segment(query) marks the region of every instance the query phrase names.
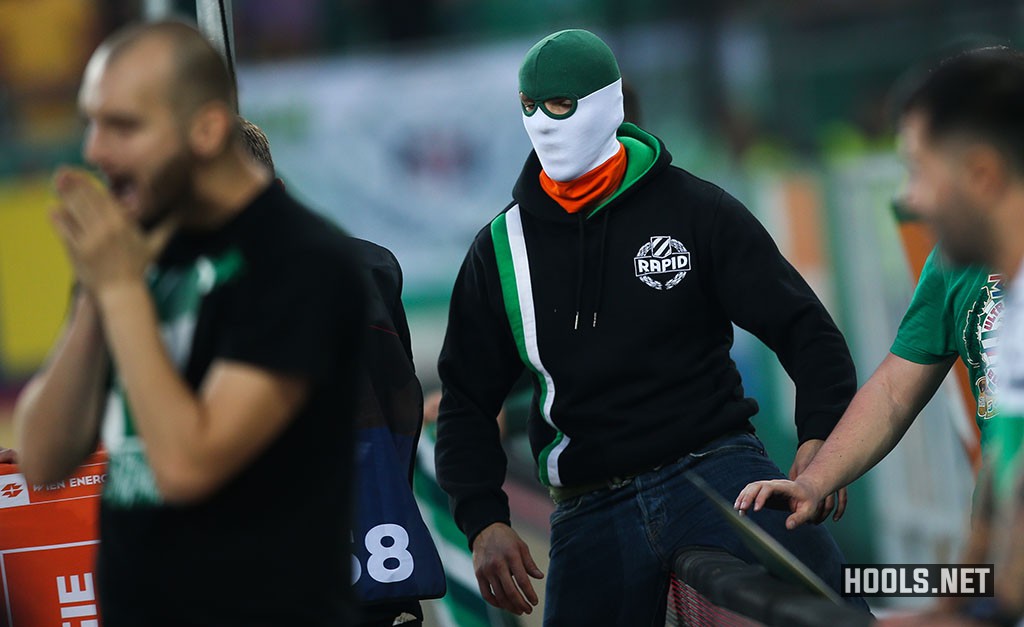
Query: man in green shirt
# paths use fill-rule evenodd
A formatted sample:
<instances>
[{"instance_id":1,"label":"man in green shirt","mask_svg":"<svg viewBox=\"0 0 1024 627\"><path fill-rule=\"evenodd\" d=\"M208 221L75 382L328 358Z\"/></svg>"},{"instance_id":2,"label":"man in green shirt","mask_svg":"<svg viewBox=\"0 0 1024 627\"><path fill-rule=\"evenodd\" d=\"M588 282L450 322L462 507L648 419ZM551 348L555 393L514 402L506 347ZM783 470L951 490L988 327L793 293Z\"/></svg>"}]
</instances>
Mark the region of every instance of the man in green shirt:
<instances>
[{"instance_id":1,"label":"man in green shirt","mask_svg":"<svg viewBox=\"0 0 1024 627\"><path fill-rule=\"evenodd\" d=\"M969 326L963 338L968 366L981 367L984 376L974 378L980 401L998 384L999 412L993 417L985 398L983 420L984 464L979 485L979 497L966 562L994 561L994 597L976 599L957 609L959 616L931 613L911 618L899 624L978 624L1017 624L1024 614L1024 506L1022 447L1024 428L1024 296L1019 280L1024 265L1024 163L1020 158L1024 144L1024 123L1019 113L1024 103L1024 54L1007 48L991 48L968 52L945 61L926 76L903 104L900 126L901 150L909 166L906 200L913 212L928 221L939 237L944 257L959 266L980 263L996 269L1006 281L1006 300L994 302L1002 290L996 281L986 300L966 309L982 323L979 331ZM770 497L786 497L793 513L786 523L792 528L804 521L833 486L846 485L882 457L897 441L934 387L923 375L908 383L891 376L902 368L913 374L911 362L891 354L858 394L809 467L793 482L757 482L742 489L735 505L741 510L762 508ZM913 325L908 337L928 337L928 325ZM1000 338L998 365L991 333L997 326ZM969 363L972 344L986 357ZM956 312L965 310L956 297L947 300ZM938 366L915 366L935 370Z\"/></svg>"},{"instance_id":2,"label":"man in green shirt","mask_svg":"<svg viewBox=\"0 0 1024 627\"><path fill-rule=\"evenodd\" d=\"M788 497L792 514L786 522L789 529L820 519L825 498L862 475L891 451L938 388L958 356L967 367L976 404L976 420L982 435L982 451L989 446L989 423L996 411L994 397L996 386L993 371L997 358L998 334L1003 308L1003 288L1000 276L978 266L950 267L936 248L928 257L910 305L901 323L889 354L855 396L846 412L807 471L796 481L755 482L749 485L737 497L735 505L740 510L759 509L772 497ZM844 494L840 494L833 519L837 520L843 515L846 505Z\"/></svg>"},{"instance_id":3,"label":"man in green shirt","mask_svg":"<svg viewBox=\"0 0 1024 627\"><path fill-rule=\"evenodd\" d=\"M937 249L932 251L925 263L912 301L890 350L892 354L916 364L927 365L950 362L959 356L967 368L975 404L975 417L981 436L982 450L987 449L990 436L989 422L996 412L995 398L996 388L994 372L997 360L998 334L1004 308L1002 300L1004 290L1001 276L980 266L954 267L944 260Z\"/></svg>"}]
</instances>

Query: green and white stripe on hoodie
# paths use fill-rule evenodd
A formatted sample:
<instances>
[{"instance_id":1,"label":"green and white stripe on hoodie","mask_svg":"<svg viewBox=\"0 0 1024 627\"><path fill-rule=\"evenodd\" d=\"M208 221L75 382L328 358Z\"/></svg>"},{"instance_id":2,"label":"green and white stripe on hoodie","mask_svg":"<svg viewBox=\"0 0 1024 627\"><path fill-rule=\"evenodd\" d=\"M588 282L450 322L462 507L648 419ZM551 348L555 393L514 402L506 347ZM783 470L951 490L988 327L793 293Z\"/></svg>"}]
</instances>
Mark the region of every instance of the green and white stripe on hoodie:
<instances>
[{"instance_id":1,"label":"green and white stripe on hoodie","mask_svg":"<svg viewBox=\"0 0 1024 627\"><path fill-rule=\"evenodd\" d=\"M542 418L558 433L553 441L543 449L538 460L540 480L545 485L558 487L562 485L558 464L560 456L570 443L570 438L554 424L551 414L556 392L554 380L542 362L537 337L537 323L529 267L529 260L523 234L520 206L516 205L496 218L491 224L491 232L505 305L511 329L522 361L538 379L540 386L540 411Z\"/></svg>"}]
</instances>

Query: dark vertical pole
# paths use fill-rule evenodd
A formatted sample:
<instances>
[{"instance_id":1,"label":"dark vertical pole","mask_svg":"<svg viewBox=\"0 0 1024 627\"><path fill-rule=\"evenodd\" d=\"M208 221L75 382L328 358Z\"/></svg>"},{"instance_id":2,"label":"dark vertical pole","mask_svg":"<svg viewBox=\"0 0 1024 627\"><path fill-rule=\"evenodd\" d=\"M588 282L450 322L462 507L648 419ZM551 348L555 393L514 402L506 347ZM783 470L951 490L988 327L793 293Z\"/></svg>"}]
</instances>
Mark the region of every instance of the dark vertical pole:
<instances>
[{"instance_id":1,"label":"dark vertical pole","mask_svg":"<svg viewBox=\"0 0 1024 627\"><path fill-rule=\"evenodd\" d=\"M224 57L233 83L237 91L237 82L235 68L234 42L231 0L196 0L196 14L199 28ZM234 109L238 110L237 95Z\"/></svg>"}]
</instances>

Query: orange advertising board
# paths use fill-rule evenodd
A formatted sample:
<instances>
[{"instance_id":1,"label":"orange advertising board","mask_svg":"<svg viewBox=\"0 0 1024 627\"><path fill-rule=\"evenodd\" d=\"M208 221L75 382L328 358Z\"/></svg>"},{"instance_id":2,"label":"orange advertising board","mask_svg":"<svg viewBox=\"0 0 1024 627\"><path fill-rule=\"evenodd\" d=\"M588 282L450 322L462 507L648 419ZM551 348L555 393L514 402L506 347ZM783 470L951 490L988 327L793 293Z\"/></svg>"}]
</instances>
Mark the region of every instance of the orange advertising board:
<instances>
[{"instance_id":1,"label":"orange advertising board","mask_svg":"<svg viewBox=\"0 0 1024 627\"><path fill-rule=\"evenodd\" d=\"M5 627L96 627L100 625L95 582L95 559L99 536L98 527L99 496L106 477L106 455L99 453L92 456L67 479L53 484L33 485L27 482L16 465L0 464L0 580L3 605L0 622Z\"/></svg>"}]
</instances>

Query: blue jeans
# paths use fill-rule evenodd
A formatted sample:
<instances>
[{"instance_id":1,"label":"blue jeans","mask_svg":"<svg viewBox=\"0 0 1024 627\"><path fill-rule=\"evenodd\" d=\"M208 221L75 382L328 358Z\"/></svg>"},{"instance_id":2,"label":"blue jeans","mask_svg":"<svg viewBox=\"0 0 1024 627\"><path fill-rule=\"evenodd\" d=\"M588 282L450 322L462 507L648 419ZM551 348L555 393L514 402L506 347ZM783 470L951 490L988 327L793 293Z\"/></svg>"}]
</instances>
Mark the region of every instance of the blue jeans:
<instances>
[{"instance_id":1,"label":"blue jeans","mask_svg":"<svg viewBox=\"0 0 1024 627\"><path fill-rule=\"evenodd\" d=\"M758 562L710 502L682 474L692 469L731 504L742 488L751 481L786 477L767 456L759 439L750 434L736 434L723 437L669 465L637 476L623 487L592 492L560 502L551 516L550 566L547 575L544 624L559 627L577 625L616 625L629 626L664 625L669 576L676 554L687 546L719 547L751 563ZM786 512L766 509L749 516L831 586L839 591L843 555L829 533L821 526L807 524L791 532L785 529ZM862 598L850 601L866 610Z\"/></svg>"}]
</instances>

